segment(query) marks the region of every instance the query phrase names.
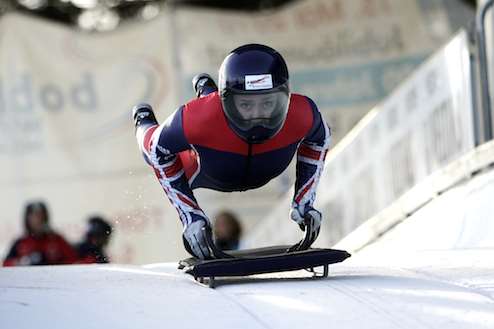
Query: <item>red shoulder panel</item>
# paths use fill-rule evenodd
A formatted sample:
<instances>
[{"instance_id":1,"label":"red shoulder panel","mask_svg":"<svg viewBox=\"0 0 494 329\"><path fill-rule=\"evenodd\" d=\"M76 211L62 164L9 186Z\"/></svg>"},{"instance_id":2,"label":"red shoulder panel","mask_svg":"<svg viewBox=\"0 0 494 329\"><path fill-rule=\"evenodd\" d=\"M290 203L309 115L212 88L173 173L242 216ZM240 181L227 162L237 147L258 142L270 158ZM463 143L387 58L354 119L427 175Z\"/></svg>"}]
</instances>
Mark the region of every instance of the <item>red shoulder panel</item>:
<instances>
[{"instance_id":1,"label":"red shoulder panel","mask_svg":"<svg viewBox=\"0 0 494 329\"><path fill-rule=\"evenodd\" d=\"M217 150L246 155L248 152L248 146L246 142L236 135L234 131L229 127L222 109L221 101L217 92L207 96L193 100L184 106L183 115L183 125L185 136L190 144L206 147ZM296 94L291 94L290 103L286 121L280 132L271 139L261 144L255 144L253 147L253 154L259 154L283 148L294 143L297 143L304 138L311 128L313 123L313 113L310 105L307 99L303 96Z\"/></svg>"}]
</instances>

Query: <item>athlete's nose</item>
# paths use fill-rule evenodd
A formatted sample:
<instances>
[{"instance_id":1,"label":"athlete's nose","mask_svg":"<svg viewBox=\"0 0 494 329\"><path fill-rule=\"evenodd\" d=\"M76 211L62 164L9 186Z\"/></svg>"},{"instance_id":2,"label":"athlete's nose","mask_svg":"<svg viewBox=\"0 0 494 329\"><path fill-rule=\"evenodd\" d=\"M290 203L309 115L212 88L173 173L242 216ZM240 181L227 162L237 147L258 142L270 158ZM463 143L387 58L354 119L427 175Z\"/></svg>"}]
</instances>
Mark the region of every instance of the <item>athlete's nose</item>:
<instances>
[{"instance_id":1,"label":"athlete's nose","mask_svg":"<svg viewBox=\"0 0 494 329\"><path fill-rule=\"evenodd\" d=\"M258 118L262 116L262 109L260 104L258 103L257 103L253 105L251 113L253 118Z\"/></svg>"}]
</instances>

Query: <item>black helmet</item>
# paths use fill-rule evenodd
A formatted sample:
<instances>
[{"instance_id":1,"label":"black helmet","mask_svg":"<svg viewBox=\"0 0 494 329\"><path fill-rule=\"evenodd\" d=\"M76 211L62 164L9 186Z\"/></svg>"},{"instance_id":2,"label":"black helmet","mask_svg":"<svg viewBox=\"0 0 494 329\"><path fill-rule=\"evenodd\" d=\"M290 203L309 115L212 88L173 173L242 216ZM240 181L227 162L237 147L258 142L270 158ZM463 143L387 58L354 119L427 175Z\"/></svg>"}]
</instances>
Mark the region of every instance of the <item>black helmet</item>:
<instances>
[{"instance_id":1,"label":"black helmet","mask_svg":"<svg viewBox=\"0 0 494 329\"><path fill-rule=\"evenodd\" d=\"M231 128L243 139L250 143L260 143L272 137L279 132L285 121L288 110L290 94L288 69L282 56L275 50L267 46L258 44L248 44L235 49L224 59L219 72L219 90L224 112Z\"/></svg>"}]
</instances>

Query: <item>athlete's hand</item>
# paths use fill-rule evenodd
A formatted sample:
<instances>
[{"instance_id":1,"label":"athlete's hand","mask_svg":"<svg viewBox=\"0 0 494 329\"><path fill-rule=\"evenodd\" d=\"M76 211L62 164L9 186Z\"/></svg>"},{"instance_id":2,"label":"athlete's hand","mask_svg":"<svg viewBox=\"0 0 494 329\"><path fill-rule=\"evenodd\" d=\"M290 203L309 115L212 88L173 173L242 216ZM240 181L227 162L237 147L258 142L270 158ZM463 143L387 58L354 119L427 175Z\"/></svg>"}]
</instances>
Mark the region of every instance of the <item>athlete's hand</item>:
<instances>
[{"instance_id":1,"label":"athlete's hand","mask_svg":"<svg viewBox=\"0 0 494 329\"><path fill-rule=\"evenodd\" d=\"M191 255L197 258L202 259L208 259L213 258L213 254L209 247L208 240L212 242L212 236L211 229L207 220L207 219L200 218L185 226L183 233L183 240L185 248Z\"/></svg>"},{"instance_id":2,"label":"athlete's hand","mask_svg":"<svg viewBox=\"0 0 494 329\"><path fill-rule=\"evenodd\" d=\"M322 220L322 213L310 206L293 205L290 211L290 218L298 224L302 231L305 231L307 227L311 230L308 232L310 236L309 240L310 242L309 246L316 240L319 234Z\"/></svg>"}]
</instances>

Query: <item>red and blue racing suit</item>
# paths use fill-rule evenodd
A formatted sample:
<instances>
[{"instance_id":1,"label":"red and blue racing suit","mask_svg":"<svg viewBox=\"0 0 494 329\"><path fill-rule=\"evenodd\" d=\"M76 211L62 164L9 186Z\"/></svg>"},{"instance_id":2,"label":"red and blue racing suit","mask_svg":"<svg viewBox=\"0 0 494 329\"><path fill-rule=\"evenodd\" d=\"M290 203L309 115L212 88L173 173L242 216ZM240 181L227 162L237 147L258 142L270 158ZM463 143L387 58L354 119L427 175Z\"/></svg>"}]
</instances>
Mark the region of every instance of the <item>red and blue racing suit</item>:
<instances>
[{"instance_id":1,"label":"red and blue racing suit","mask_svg":"<svg viewBox=\"0 0 494 329\"><path fill-rule=\"evenodd\" d=\"M201 187L226 192L251 190L260 187L279 175L286 169L295 154L297 155L295 191L293 199L293 206L312 207L319 178L323 169L325 156L329 148L330 130L313 101L306 96L291 94L287 118L281 130L272 138L260 144L250 144L242 139L230 128L224 113L218 92L215 91L189 102L179 108L161 125L154 124L144 125L137 129L138 143L146 161L152 166L159 181L166 194L178 212L183 225L187 225L200 218L207 218L200 207L193 193L193 189Z\"/></svg>"}]
</instances>

